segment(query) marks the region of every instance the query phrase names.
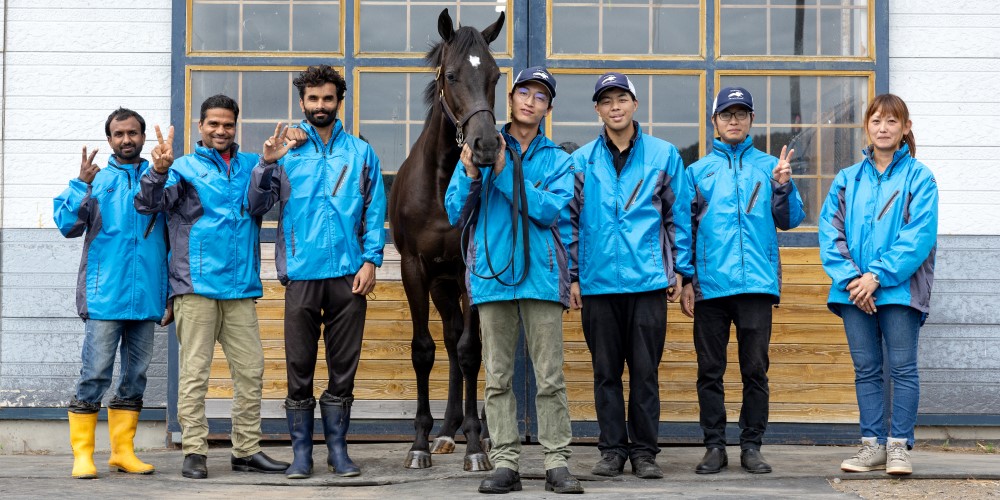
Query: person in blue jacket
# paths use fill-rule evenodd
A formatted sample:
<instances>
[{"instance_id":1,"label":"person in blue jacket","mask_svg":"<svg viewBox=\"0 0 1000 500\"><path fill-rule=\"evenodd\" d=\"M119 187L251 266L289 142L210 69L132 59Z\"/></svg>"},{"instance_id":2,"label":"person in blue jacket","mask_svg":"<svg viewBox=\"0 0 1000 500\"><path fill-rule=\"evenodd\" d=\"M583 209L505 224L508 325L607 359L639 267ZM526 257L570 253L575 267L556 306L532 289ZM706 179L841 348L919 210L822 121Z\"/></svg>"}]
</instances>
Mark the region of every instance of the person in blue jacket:
<instances>
[{"instance_id":1,"label":"person in blue jacket","mask_svg":"<svg viewBox=\"0 0 1000 500\"><path fill-rule=\"evenodd\" d=\"M248 196L250 215L264 215L276 202L279 206L275 258L279 281L285 286L284 329L288 387L285 408L295 457L286 474L289 478L308 478L312 471L312 447L315 401L313 384L321 325L325 326L323 333L329 381L319 401L327 447L329 468L340 476L358 476L361 470L347 455L346 436L349 427L355 376L360 357L367 304L366 297L375 287L375 268L382 265L386 203L379 160L371 146L346 132L337 116L346 91L346 83L342 76L328 65L310 67L293 81L299 92L301 108L306 118L297 127L308 135L304 141L287 140L280 123L273 136L265 142L262 162L254 168Z\"/></svg>"},{"instance_id":2,"label":"person in blue jacket","mask_svg":"<svg viewBox=\"0 0 1000 500\"><path fill-rule=\"evenodd\" d=\"M784 147L777 158L755 148L749 134L754 120L753 96L743 87L728 87L720 90L713 104L712 122L717 134L710 153L688 168L692 237L682 249L679 259L683 264L684 284L681 301L682 313L694 318L694 343L698 362L697 391L706 453L694 472L701 474L716 473L728 465L725 434L726 424L723 379L727 365L727 351L732 323L736 326L743 394L739 423L740 429L741 466L750 473L769 473L772 469L759 452L768 421L769 395L767 372L769 364L768 352L772 325L772 307L780 301L781 271L776 228L786 230L797 227L805 217L801 198L792 179L789 159L794 151Z\"/></svg>"},{"instance_id":3,"label":"person in blue jacket","mask_svg":"<svg viewBox=\"0 0 1000 500\"><path fill-rule=\"evenodd\" d=\"M132 206L132 200L139 189L139 178L150 166L141 156L145 138L145 120L135 111L121 107L109 115L105 124L106 139L113 152L104 170L93 163L99 150L95 149L89 154L83 147L80 173L54 201L54 222L66 238L85 236L77 283L76 298L77 312L85 323L80 376L68 413L74 461L72 476L78 478L97 478L97 471L93 461L96 423L102 399L111 385L116 351L120 351L121 367L116 391L109 404L107 413L111 451L109 465L125 472L147 474L154 472L154 466L144 463L135 456L133 445L154 345L154 327L156 322L170 323L170 309L164 310L167 298L167 256L166 223L163 215L139 215Z\"/></svg>"},{"instance_id":4,"label":"person in blue jacket","mask_svg":"<svg viewBox=\"0 0 1000 500\"><path fill-rule=\"evenodd\" d=\"M538 439L545 452L546 490L561 493L584 493L581 483L569 472L571 429L563 367L562 313L568 305L568 274L565 249L559 238L558 217L573 193L570 156L546 137L540 127L543 119L552 112L557 80L544 67L536 66L518 72L508 98L511 121L500 130L501 149L493 165L475 165L470 147L465 145L446 192L445 203L450 223L463 228L468 295L479 313L486 375L485 408L494 444L489 457L497 469L478 486L481 493L505 493L522 490L519 472L520 445L512 380L519 331L522 326L534 369L537 393ZM512 220L513 207L517 207L518 220Z\"/></svg>"},{"instance_id":5,"label":"person in blue jacket","mask_svg":"<svg viewBox=\"0 0 1000 500\"><path fill-rule=\"evenodd\" d=\"M626 460L630 460L633 473L640 478L661 478L663 474L657 463L660 407L658 373L666 337L666 303L680 296L675 263L678 248L687 240L689 203L684 197L687 191L682 159L674 145L646 134L632 118L639 105L634 86L627 76L613 71L598 78L593 96L596 111L604 124L599 137L573 152L574 196L569 206L569 226L563 235L568 241L572 308L582 309L582 328L592 357L596 413L600 430L598 446L603 458L591 470L598 476L620 476ZM627 418L621 377L626 363L629 370L629 397Z\"/></svg>"},{"instance_id":6,"label":"person in blue jacket","mask_svg":"<svg viewBox=\"0 0 1000 500\"><path fill-rule=\"evenodd\" d=\"M865 111L864 122L870 143L861 162L840 171L833 182L819 220L820 250L824 269L832 279L828 307L843 320L856 375L855 382L859 408L862 446L858 453L841 464L842 471L856 472L885 469L889 474L906 475L913 472L908 450L912 448L919 397L919 383L917 359L919 330L929 312L931 289L933 283L938 216L938 191L935 177L929 168L915 159L916 147L906 104L897 95L885 94L876 97ZM891 378L891 426L885 422L884 402L890 387L883 384L883 347L888 354Z\"/></svg>"},{"instance_id":7,"label":"person in blue jacket","mask_svg":"<svg viewBox=\"0 0 1000 500\"><path fill-rule=\"evenodd\" d=\"M283 473L289 464L271 459L260 448L261 429L260 410L262 391L263 357L254 299L261 296L259 237L260 218L250 214L246 202L251 169L258 163L258 155L242 152L234 141L239 108L233 99L219 93L202 102L198 127L201 138L194 153L173 160L173 127L169 133L169 140L162 139L152 152L154 166L141 177L141 188L135 199L135 208L142 214L167 213L171 252L169 278L176 320L176 333L179 345L178 420L181 427L184 458L182 476L200 480L207 477L208 425L205 413L205 401L215 344L220 343L226 355L234 385L231 465L233 470L272 473Z\"/></svg>"}]
</instances>

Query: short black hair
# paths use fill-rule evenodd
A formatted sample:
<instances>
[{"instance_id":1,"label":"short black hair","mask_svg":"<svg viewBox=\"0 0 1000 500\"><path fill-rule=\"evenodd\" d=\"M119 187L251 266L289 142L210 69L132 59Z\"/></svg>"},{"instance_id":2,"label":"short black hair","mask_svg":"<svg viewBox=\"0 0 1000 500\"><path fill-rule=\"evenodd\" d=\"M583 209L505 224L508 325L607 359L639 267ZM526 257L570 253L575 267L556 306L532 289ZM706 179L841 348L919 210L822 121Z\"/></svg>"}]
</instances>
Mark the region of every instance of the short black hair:
<instances>
[{"instance_id":1,"label":"short black hair","mask_svg":"<svg viewBox=\"0 0 1000 500\"><path fill-rule=\"evenodd\" d=\"M105 124L105 130L107 138L111 136L110 126L113 121L119 121L126 120L130 118L135 118L140 125L141 134L145 134L146 124L142 116L130 109L122 107L120 107L113 111L108 117Z\"/></svg>"},{"instance_id":2,"label":"short black hair","mask_svg":"<svg viewBox=\"0 0 1000 500\"><path fill-rule=\"evenodd\" d=\"M346 81L335 69L328 65L321 65L317 66L310 66L307 70L302 72L293 80L293 84L299 89L300 99L304 98L306 87L318 87L328 83L333 83L337 89L337 98L338 102L342 102L346 92Z\"/></svg>"},{"instance_id":3,"label":"short black hair","mask_svg":"<svg viewBox=\"0 0 1000 500\"><path fill-rule=\"evenodd\" d=\"M200 123L206 118L208 110L216 108L227 109L233 112L234 116L234 120L238 119L240 110L238 105L235 100L223 94L217 94L208 98L202 103L200 111Z\"/></svg>"}]
</instances>

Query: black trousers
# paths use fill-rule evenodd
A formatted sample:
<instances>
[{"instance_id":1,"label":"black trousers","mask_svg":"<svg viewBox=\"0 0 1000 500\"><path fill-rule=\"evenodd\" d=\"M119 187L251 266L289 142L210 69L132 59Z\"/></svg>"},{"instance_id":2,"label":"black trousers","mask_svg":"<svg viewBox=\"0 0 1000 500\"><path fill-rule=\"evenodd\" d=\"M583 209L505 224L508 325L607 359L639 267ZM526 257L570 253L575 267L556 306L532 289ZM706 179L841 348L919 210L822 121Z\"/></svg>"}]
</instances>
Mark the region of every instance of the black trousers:
<instances>
[{"instance_id":1,"label":"black trousers","mask_svg":"<svg viewBox=\"0 0 1000 500\"><path fill-rule=\"evenodd\" d=\"M352 397L356 372L360 356L367 305L366 297L352 294L354 275L318 280L292 281L286 286L284 327L286 364L288 384L288 398L294 401L303 401L314 397L314 378L321 324L324 328L323 332L329 381L326 392L335 397Z\"/></svg>"},{"instance_id":2,"label":"black trousers","mask_svg":"<svg viewBox=\"0 0 1000 500\"><path fill-rule=\"evenodd\" d=\"M592 295L583 297L582 324L587 344L592 356L595 402L600 432L598 446L601 453L613 452L626 457L654 456L659 453L658 440L660 409L658 370L664 347L666 331L666 290L629 294ZM626 416L622 377L625 365L629 368L629 397L627 421Z\"/></svg>"},{"instance_id":3,"label":"black trousers","mask_svg":"<svg viewBox=\"0 0 1000 500\"><path fill-rule=\"evenodd\" d=\"M769 404L769 393L767 371L769 367L768 351L770 342L774 296L762 294L744 294L700 301L695 305L694 327L694 343L698 360L697 391L700 408L700 422L704 435L704 443L707 448L725 448L726 415L723 379L727 365L727 352L731 323L736 325L739 364L743 389L742 407L739 420L741 449L760 448L768 420Z\"/></svg>"}]
</instances>

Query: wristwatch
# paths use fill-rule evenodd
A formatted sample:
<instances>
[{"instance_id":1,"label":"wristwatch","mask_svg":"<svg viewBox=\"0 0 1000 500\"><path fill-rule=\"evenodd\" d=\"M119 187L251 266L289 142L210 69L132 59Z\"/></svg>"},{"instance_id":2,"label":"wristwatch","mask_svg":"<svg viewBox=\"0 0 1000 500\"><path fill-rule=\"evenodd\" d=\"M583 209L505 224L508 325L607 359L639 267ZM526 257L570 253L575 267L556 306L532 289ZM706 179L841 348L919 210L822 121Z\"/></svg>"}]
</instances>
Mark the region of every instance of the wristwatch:
<instances>
[{"instance_id":1,"label":"wristwatch","mask_svg":"<svg viewBox=\"0 0 1000 500\"><path fill-rule=\"evenodd\" d=\"M878 276L876 273L869 271L869 274L871 274L873 280L876 284L880 285L880 281Z\"/></svg>"}]
</instances>

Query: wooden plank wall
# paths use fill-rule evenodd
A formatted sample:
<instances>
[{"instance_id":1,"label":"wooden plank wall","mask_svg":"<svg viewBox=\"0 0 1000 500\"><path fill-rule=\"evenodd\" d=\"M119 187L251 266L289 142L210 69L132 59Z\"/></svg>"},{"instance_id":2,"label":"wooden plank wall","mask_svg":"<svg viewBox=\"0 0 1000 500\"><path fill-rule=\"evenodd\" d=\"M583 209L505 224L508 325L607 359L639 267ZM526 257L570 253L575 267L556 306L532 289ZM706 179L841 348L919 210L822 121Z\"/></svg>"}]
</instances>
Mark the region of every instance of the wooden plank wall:
<instances>
[{"instance_id":1,"label":"wooden plank wall","mask_svg":"<svg viewBox=\"0 0 1000 500\"><path fill-rule=\"evenodd\" d=\"M771 422L820 423L849 423L858 421L850 355L840 320L825 308L829 280L820 266L818 248L782 248L784 282L782 303L774 312L770 375L771 399L770 418ZM410 316L399 275L398 255L390 245L386 250L386 262L379 271L374 301L370 299L362 355L356 381L356 417L366 418L365 407L379 408L378 418L411 418L415 410L416 386L410 360ZM698 422L698 407L695 387L696 367L691 320L682 314L676 304L669 305L668 330L660 376L662 421ZM273 262L273 244L264 244L262 270L265 293L257 305L265 354L264 399L283 400L286 388L282 330L283 288L276 280ZM573 311L564 314L565 368L572 419L580 421L596 421L590 355L583 337L579 312ZM434 408L443 408L447 387L447 356L442 342L440 320L431 323L431 331L439 346L431 379L431 399L439 401ZM741 389L734 332L727 375L727 406L732 422L738 418ZM211 377L210 398L232 398L232 387L224 354L217 346ZM316 398L325 387L326 368L321 349L316 372ZM398 406L398 412L384 410Z\"/></svg>"}]
</instances>

